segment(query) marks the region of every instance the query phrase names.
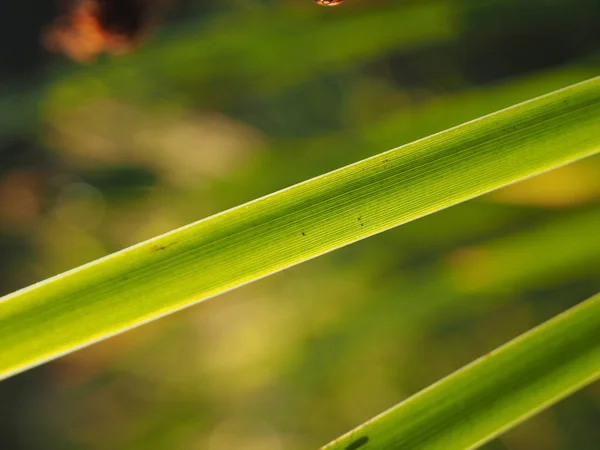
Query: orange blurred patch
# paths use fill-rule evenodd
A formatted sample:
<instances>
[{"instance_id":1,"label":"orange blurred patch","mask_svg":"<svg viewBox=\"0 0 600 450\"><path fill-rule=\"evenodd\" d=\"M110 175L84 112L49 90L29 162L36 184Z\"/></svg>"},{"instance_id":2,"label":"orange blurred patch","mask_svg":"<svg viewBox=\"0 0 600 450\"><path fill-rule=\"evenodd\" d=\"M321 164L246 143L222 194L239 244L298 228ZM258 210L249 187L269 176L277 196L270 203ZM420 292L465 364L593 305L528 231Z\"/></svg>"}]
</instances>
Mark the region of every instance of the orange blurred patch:
<instances>
[{"instance_id":1,"label":"orange blurred patch","mask_svg":"<svg viewBox=\"0 0 600 450\"><path fill-rule=\"evenodd\" d=\"M99 4L93 0L83 0L76 3L72 11L68 13L66 17L61 19L43 35L43 42L48 49L54 52L62 52L74 60L82 62L91 60L99 54L103 53L116 54L123 53L130 49L131 45L125 36L115 35L103 28L99 20Z\"/></svg>"},{"instance_id":2,"label":"orange blurred patch","mask_svg":"<svg viewBox=\"0 0 600 450\"><path fill-rule=\"evenodd\" d=\"M15 170L0 178L0 222L21 223L28 221L36 217L40 212L42 204L42 183L39 175L34 172L25 170Z\"/></svg>"},{"instance_id":3,"label":"orange blurred patch","mask_svg":"<svg viewBox=\"0 0 600 450\"><path fill-rule=\"evenodd\" d=\"M343 0L314 0L315 2L316 3L322 6L336 6L341 4L345 1Z\"/></svg>"},{"instance_id":4,"label":"orange blurred patch","mask_svg":"<svg viewBox=\"0 0 600 450\"><path fill-rule=\"evenodd\" d=\"M133 49L146 37L153 26L158 23L163 14L165 8L172 0L65 0L66 5L64 14L43 33L42 40L46 48L51 51L64 54L76 61L83 62L89 61L101 54L123 54Z\"/></svg>"}]
</instances>

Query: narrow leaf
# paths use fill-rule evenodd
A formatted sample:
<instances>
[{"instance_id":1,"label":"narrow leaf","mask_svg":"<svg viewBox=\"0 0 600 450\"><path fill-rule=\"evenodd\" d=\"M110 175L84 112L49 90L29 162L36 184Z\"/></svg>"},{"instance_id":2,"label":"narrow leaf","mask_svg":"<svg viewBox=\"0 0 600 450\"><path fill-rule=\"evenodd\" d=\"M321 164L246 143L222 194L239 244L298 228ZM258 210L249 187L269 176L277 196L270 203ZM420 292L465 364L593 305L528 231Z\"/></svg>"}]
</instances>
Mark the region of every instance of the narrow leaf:
<instances>
[{"instance_id":1,"label":"narrow leaf","mask_svg":"<svg viewBox=\"0 0 600 450\"><path fill-rule=\"evenodd\" d=\"M361 239L493 190L507 184L593 154L600 150L600 78L595 78L373 157L182 228L32 286L0 299L0 379L89 344Z\"/></svg>"},{"instance_id":2,"label":"narrow leaf","mask_svg":"<svg viewBox=\"0 0 600 450\"><path fill-rule=\"evenodd\" d=\"M600 378L600 294L492 352L368 422L326 446L321 450L404 450L464 450L478 447L504 431L582 387Z\"/></svg>"}]
</instances>

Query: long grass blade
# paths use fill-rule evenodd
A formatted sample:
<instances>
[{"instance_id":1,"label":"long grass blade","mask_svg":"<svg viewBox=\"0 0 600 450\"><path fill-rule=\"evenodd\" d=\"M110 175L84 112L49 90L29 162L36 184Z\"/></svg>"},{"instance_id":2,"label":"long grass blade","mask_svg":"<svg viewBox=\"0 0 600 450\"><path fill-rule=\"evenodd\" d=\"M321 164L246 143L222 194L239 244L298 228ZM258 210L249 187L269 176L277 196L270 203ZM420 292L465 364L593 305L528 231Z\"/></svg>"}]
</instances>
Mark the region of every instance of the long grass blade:
<instances>
[{"instance_id":1,"label":"long grass blade","mask_svg":"<svg viewBox=\"0 0 600 450\"><path fill-rule=\"evenodd\" d=\"M331 443L321 450L403 450L464 450L476 448L504 431L582 387L600 378L600 294L592 298L483 357Z\"/></svg>"},{"instance_id":2,"label":"long grass blade","mask_svg":"<svg viewBox=\"0 0 600 450\"><path fill-rule=\"evenodd\" d=\"M600 150L600 78L595 78L373 157L182 228L19 291L0 300L0 379L89 344L356 241L533 175L596 153Z\"/></svg>"}]
</instances>

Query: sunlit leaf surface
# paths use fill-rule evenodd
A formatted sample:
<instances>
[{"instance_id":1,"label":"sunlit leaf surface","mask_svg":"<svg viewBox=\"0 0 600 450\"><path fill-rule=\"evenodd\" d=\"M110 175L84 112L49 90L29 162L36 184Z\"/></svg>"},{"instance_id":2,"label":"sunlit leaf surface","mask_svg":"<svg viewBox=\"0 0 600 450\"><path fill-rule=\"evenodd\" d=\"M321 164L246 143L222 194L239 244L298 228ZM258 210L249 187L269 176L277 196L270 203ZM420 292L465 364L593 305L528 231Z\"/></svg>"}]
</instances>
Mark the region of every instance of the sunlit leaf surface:
<instances>
[{"instance_id":1,"label":"sunlit leaf surface","mask_svg":"<svg viewBox=\"0 0 600 450\"><path fill-rule=\"evenodd\" d=\"M369 236L485 193L505 185L593 154L600 150L600 136L597 125L600 118L600 79L593 79L376 156L180 229L15 293L0 300L0 372L4 377L187 306Z\"/></svg>"},{"instance_id":2,"label":"sunlit leaf surface","mask_svg":"<svg viewBox=\"0 0 600 450\"><path fill-rule=\"evenodd\" d=\"M327 446L322 450L385 450L389 449L438 450L464 450L478 447L503 431L600 377L600 294L505 345L370 421Z\"/></svg>"}]
</instances>

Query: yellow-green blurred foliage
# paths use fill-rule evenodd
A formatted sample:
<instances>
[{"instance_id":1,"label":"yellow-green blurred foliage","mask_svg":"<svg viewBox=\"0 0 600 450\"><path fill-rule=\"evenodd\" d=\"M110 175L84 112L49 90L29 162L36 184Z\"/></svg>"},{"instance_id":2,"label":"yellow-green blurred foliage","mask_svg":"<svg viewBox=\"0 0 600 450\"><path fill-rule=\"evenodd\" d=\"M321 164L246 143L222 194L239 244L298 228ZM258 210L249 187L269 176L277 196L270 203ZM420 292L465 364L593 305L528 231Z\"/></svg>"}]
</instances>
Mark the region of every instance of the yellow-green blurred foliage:
<instances>
[{"instance_id":1,"label":"yellow-green blurred foliage","mask_svg":"<svg viewBox=\"0 0 600 450\"><path fill-rule=\"evenodd\" d=\"M319 8L310 0L183 1L165 29L137 52L79 67L41 54L30 41L40 20L16 6L3 27L30 38L4 43L0 91L0 291L6 293L153 236L335 168L597 74L600 63L600 5L597 0L348 0L338 8ZM4 449L91 449L298 450L315 448L600 289L600 158L592 158L504 189L351 246L93 346L0 384L0 447ZM600 444L600 387L596 384L489 444L488 450L595 450Z\"/></svg>"}]
</instances>

